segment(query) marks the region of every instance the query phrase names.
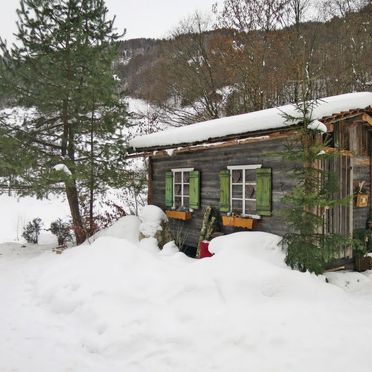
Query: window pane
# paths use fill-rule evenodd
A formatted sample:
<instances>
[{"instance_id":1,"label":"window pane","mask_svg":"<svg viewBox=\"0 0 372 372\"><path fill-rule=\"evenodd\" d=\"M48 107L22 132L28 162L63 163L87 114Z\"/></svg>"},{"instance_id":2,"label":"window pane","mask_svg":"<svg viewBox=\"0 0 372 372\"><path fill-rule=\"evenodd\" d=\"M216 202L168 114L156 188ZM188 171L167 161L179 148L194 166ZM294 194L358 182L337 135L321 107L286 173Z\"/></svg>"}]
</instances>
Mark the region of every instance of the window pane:
<instances>
[{"instance_id":1,"label":"window pane","mask_svg":"<svg viewBox=\"0 0 372 372\"><path fill-rule=\"evenodd\" d=\"M242 194L243 187L240 185L232 185L232 198L242 198L243 196L243 192Z\"/></svg>"},{"instance_id":2,"label":"window pane","mask_svg":"<svg viewBox=\"0 0 372 372\"><path fill-rule=\"evenodd\" d=\"M185 183L189 183L189 177L190 173L188 172L184 172L183 178L183 182Z\"/></svg>"},{"instance_id":3,"label":"window pane","mask_svg":"<svg viewBox=\"0 0 372 372\"><path fill-rule=\"evenodd\" d=\"M256 212L256 201L246 201L245 204L245 213L248 214L255 214Z\"/></svg>"},{"instance_id":4,"label":"window pane","mask_svg":"<svg viewBox=\"0 0 372 372\"><path fill-rule=\"evenodd\" d=\"M255 199L256 197L256 186L254 185L246 185L245 188L245 198L248 199Z\"/></svg>"},{"instance_id":5,"label":"window pane","mask_svg":"<svg viewBox=\"0 0 372 372\"><path fill-rule=\"evenodd\" d=\"M180 196L181 194L182 185L180 183L179 185L175 185L174 190L175 190L175 194L176 196Z\"/></svg>"},{"instance_id":6,"label":"window pane","mask_svg":"<svg viewBox=\"0 0 372 372\"><path fill-rule=\"evenodd\" d=\"M242 170L232 170L232 182L235 183L242 183Z\"/></svg>"},{"instance_id":7,"label":"window pane","mask_svg":"<svg viewBox=\"0 0 372 372\"><path fill-rule=\"evenodd\" d=\"M256 169L246 169L245 172L245 181L248 182L256 182Z\"/></svg>"},{"instance_id":8,"label":"window pane","mask_svg":"<svg viewBox=\"0 0 372 372\"><path fill-rule=\"evenodd\" d=\"M183 202L183 208L184 206L187 210L189 206L189 199L188 197L184 197Z\"/></svg>"},{"instance_id":9,"label":"window pane","mask_svg":"<svg viewBox=\"0 0 372 372\"><path fill-rule=\"evenodd\" d=\"M175 207L178 208L181 206L181 197L175 197Z\"/></svg>"},{"instance_id":10,"label":"window pane","mask_svg":"<svg viewBox=\"0 0 372 372\"><path fill-rule=\"evenodd\" d=\"M232 200L232 211L235 215L236 214L240 215L242 212L242 203L244 202L237 200Z\"/></svg>"},{"instance_id":11,"label":"window pane","mask_svg":"<svg viewBox=\"0 0 372 372\"><path fill-rule=\"evenodd\" d=\"M185 184L183 186L183 190L184 196L188 196L189 194L189 185Z\"/></svg>"},{"instance_id":12,"label":"window pane","mask_svg":"<svg viewBox=\"0 0 372 372\"><path fill-rule=\"evenodd\" d=\"M181 183L181 172L175 172L174 175L174 182L177 183Z\"/></svg>"}]
</instances>

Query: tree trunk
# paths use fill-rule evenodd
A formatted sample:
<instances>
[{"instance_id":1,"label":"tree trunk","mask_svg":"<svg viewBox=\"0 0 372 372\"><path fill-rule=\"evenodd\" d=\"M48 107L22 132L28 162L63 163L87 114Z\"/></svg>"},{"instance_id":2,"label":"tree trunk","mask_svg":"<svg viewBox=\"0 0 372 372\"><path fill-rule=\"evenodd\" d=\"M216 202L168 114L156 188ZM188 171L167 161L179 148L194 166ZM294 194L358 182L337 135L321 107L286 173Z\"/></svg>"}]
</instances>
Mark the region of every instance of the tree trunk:
<instances>
[{"instance_id":1,"label":"tree trunk","mask_svg":"<svg viewBox=\"0 0 372 372\"><path fill-rule=\"evenodd\" d=\"M85 230L80 213L77 189L75 183L71 184L66 184L66 193L69 205L73 223L74 230L75 232L77 246L82 243L86 240L86 234Z\"/></svg>"},{"instance_id":2,"label":"tree trunk","mask_svg":"<svg viewBox=\"0 0 372 372\"><path fill-rule=\"evenodd\" d=\"M89 211L89 236L93 235L95 229L94 228L94 165L95 167L94 160L94 124L95 106L95 102L93 97L93 104L91 116L90 140L90 179L89 186L90 190Z\"/></svg>"}]
</instances>

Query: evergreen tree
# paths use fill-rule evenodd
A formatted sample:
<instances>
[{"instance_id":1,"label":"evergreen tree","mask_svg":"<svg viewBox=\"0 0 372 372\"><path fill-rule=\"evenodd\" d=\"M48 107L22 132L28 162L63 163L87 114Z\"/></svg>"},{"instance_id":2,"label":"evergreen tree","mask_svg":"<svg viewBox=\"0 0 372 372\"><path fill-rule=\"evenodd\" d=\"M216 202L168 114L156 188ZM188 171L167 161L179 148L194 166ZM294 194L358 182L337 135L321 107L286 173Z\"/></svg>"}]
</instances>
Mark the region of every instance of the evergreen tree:
<instances>
[{"instance_id":1,"label":"evergreen tree","mask_svg":"<svg viewBox=\"0 0 372 372\"><path fill-rule=\"evenodd\" d=\"M22 235L22 236L28 243L37 244L42 227L43 224L41 219L39 218L35 218L27 224L24 228Z\"/></svg>"},{"instance_id":2,"label":"evergreen tree","mask_svg":"<svg viewBox=\"0 0 372 372\"><path fill-rule=\"evenodd\" d=\"M103 0L21 0L20 4L17 36L18 42L10 50L1 39L3 58L0 68L0 83L1 93L11 98L13 104L31 109L21 125L7 124L2 125L3 130L9 138L13 138L17 143L18 163L27 164L27 170L20 173L20 180L39 196L43 196L56 186L62 183L69 204L78 244L85 240L86 234L80 208L80 199L88 192L93 210L93 199L95 191L103 189L105 184L118 181L118 171L123 169L123 138L121 134L121 126L125 124L126 112L118 93L118 82L113 74L112 67L117 54L117 40L120 36L113 31L113 20L106 20L108 11ZM59 164L64 164L63 168L53 168Z\"/></svg>"},{"instance_id":3,"label":"evergreen tree","mask_svg":"<svg viewBox=\"0 0 372 372\"><path fill-rule=\"evenodd\" d=\"M285 211L286 221L289 231L282 239L282 244L286 252L286 262L290 267L303 271L308 271L320 274L324 271L325 265L335 257L342 247L352 244L350 237L327 232L324 228L324 217L326 209L331 209L338 205L345 205L350 202L349 198L338 199L339 187L334 173L324 168L324 163L339 155L335 153L328 154L325 150L328 143L327 134L319 130L319 126L312 117L313 110L317 104L317 100L311 100L312 92L306 86L302 86L303 100L295 105L298 116L285 116L288 121L301 123L298 138L287 145L286 150L282 155L284 159L294 161L295 166L293 174L298 184L282 199L288 207Z\"/></svg>"}]
</instances>

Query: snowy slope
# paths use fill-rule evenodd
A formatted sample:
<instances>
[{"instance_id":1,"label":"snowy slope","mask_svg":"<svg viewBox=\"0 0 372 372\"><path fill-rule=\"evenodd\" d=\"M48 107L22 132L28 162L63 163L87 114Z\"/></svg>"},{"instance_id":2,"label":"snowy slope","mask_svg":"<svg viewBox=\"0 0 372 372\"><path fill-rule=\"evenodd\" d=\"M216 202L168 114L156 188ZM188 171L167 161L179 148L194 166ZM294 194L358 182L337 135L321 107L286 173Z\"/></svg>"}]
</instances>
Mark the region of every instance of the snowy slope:
<instances>
[{"instance_id":1,"label":"snowy slope","mask_svg":"<svg viewBox=\"0 0 372 372\"><path fill-rule=\"evenodd\" d=\"M358 278L333 273L331 280L339 286L326 283L325 278L290 270L283 264L283 254L277 246L280 237L271 234L245 232L215 239L211 248L217 254L209 259L193 260L180 253L163 254L133 240L138 224L131 218L120 222L121 227L99 237L93 244L67 250L61 255L56 255L36 247L21 248L13 245L0 245L0 290L2 301L0 308L0 371L43 372L55 371L109 372L241 372L245 371L264 372L347 372L352 364L354 370L369 371L372 334L372 328L368 326L372 309L372 274L358 274ZM130 227L130 241L122 237L120 230ZM346 292L342 288L349 281L353 282Z\"/></svg>"},{"instance_id":2,"label":"snowy slope","mask_svg":"<svg viewBox=\"0 0 372 372\"><path fill-rule=\"evenodd\" d=\"M211 138L217 138L230 135L252 132L259 130L275 129L284 127L295 122L287 122L285 115L292 117L299 117L300 114L293 105L280 106L282 107L263 110L255 112L212 120L194 124L185 127L174 129L164 131L135 138L129 142L133 148L143 148L155 146L168 146L186 143L205 141ZM359 108L364 108L372 104L372 93L366 92L360 93L352 93L329 97L319 100L312 113L312 119L318 119L339 112Z\"/></svg>"},{"instance_id":3,"label":"snowy slope","mask_svg":"<svg viewBox=\"0 0 372 372\"><path fill-rule=\"evenodd\" d=\"M67 202L62 198L56 196L52 196L48 199L39 200L33 197L28 197L18 198L15 196L10 196L6 194L2 194L0 197L0 243L5 242L22 240L21 236L23 231L23 227L31 220L38 217L41 218L44 224L44 228L49 228L51 222L55 221L58 218L67 220L69 216L69 211ZM41 236L41 243L45 243L55 241L55 237L49 233L44 231Z\"/></svg>"}]
</instances>

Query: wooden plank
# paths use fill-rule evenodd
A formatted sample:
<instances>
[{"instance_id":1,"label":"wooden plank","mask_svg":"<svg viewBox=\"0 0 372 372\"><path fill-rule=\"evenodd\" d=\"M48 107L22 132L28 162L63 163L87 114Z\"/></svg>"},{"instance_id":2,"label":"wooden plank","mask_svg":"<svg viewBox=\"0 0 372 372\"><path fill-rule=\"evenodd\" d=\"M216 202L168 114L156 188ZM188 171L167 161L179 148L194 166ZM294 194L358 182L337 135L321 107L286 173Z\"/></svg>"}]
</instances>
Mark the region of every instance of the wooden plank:
<instances>
[{"instance_id":1,"label":"wooden plank","mask_svg":"<svg viewBox=\"0 0 372 372\"><path fill-rule=\"evenodd\" d=\"M256 143L260 142L290 138L293 138L299 135L299 131L292 130L290 131L279 131L264 135L253 136L253 135L246 138L239 136L232 139L225 138L218 141L201 141L200 143L192 144L180 144L173 147L171 146L154 150L148 149L143 152L131 154L126 157L133 158L141 156L166 157L173 157L174 155L193 152L209 150L214 148L219 149L236 145L239 145L251 143ZM169 155L169 150L173 150L172 155Z\"/></svg>"},{"instance_id":2,"label":"wooden plank","mask_svg":"<svg viewBox=\"0 0 372 372\"><path fill-rule=\"evenodd\" d=\"M341 154L339 155L351 157L353 156L353 152L348 150L338 149L340 148L329 147L325 147L324 150L327 154L336 153Z\"/></svg>"},{"instance_id":3,"label":"wooden plank","mask_svg":"<svg viewBox=\"0 0 372 372\"><path fill-rule=\"evenodd\" d=\"M366 122L367 123L372 126L372 118L369 114L365 113L362 116L362 120Z\"/></svg>"},{"instance_id":4,"label":"wooden plank","mask_svg":"<svg viewBox=\"0 0 372 372\"><path fill-rule=\"evenodd\" d=\"M153 203L153 166L152 157L149 157L148 160L148 180L147 178L148 186L148 194L147 201L148 205L154 204Z\"/></svg>"}]
</instances>

